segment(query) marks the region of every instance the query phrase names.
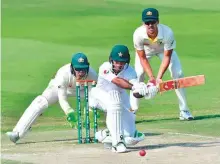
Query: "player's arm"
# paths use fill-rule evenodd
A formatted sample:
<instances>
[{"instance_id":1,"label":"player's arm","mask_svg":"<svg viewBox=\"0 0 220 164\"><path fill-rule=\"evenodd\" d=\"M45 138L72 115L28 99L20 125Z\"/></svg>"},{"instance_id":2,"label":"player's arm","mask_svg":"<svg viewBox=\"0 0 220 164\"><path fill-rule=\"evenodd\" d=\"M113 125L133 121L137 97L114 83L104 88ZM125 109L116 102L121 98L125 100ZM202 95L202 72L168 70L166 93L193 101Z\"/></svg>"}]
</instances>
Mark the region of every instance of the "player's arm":
<instances>
[{"instance_id":1,"label":"player's arm","mask_svg":"<svg viewBox=\"0 0 220 164\"><path fill-rule=\"evenodd\" d=\"M148 76L150 81L156 80L155 79L155 77L154 77L152 69L148 60L146 57L145 51L143 50L137 50L136 48L136 51L140 59L140 62L145 72Z\"/></svg>"},{"instance_id":2,"label":"player's arm","mask_svg":"<svg viewBox=\"0 0 220 164\"><path fill-rule=\"evenodd\" d=\"M169 50L165 50L164 53L164 57L162 61L158 72L157 79L162 79L163 76L169 66L171 58L171 57L173 50L173 49Z\"/></svg>"},{"instance_id":3,"label":"player's arm","mask_svg":"<svg viewBox=\"0 0 220 164\"><path fill-rule=\"evenodd\" d=\"M117 77L113 79L112 82L113 83L121 88L132 90L130 91L133 93L134 97L139 98L145 97L144 96L139 94L138 92L136 93L133 92L134 89L135 91L135 86L133 84L126 80L122 78L118 77ZM138 81L137 84L138 86Z\"/></svg>"},{"instance_id":4,"label":"player's arm","mask_svg":"<svg viewBox=\"0 0 220 164\"><path fill-rule=\"evenodd\" d=\"M144 49L144 42L142 37L140 37L140 34L139 36L138 31L135 31L133 35L133 41L134 47L137 53L140 60L140 62L145 72L148 76L151 81L154 81L155 79L152 69L148 60L146 57L146 55Z\"/></svg>"},{"instance_id":5,"label":"player's arm","mask_svg":"<svg viewBox=\"0 0 220 164\"><path fill-rule=\"evenodd\" d=\"M58 100L60 105L62 109L66 115L67 116L67 120L70 124L71 127L74 127L76 122L76 118L74 114L74 110L71 107L68 101L67 92L67 86L68 86L66 82L65 78L62 74L58 74L58 76L56 76L56 80L58 88Z\"/></svg>"},{"instance_id":6,"label":"player's arm","mask_svg":"<svg viewBox=\"0 0 220 164\"><path fill-rule=\"evenodd\" d=\"M163 76L169 66L173 50L176 46L176 42L174 38L174 35L171 29L168 33L167 38L165 38L164 47L164 57L162 61L158 72L157 77L158 81L160 78L161 80Z\"/></svg>"},{"instance_id":7,"label":"player's arm","mask_svg":"<svg viewBox=\"0 0 220 164\"><path fill-rule=\"evenodd\" d=\"M132 88L133 84L129 83L130 82L124 79L119 77L114 77L116 78L112 79L112 83L113 83L120 87L120 88L132 90Z\"/></svg>"}]
</instances>

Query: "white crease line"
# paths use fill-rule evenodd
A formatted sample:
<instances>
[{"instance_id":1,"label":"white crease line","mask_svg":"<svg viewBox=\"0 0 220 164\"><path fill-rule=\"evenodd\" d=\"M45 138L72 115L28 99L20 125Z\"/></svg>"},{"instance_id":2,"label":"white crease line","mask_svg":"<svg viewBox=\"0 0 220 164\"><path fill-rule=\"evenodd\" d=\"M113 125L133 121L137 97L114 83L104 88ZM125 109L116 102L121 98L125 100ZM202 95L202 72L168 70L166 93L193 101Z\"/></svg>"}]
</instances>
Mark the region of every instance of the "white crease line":
<instances>
[{"instance_id":1,"label":"white crease line","mask_svg":"<svg viewBox=\"0 0 220 164\"><path fill-rule=\"evenodd\" d=\"M183 133L179 133L175 132L177 133L173 132L168 132L168 134L182 135L185 135L197 137L211 139L219 139L220 141L220 138L216 137L206 136L193 134Z\"/></svg>"}]
</instances>

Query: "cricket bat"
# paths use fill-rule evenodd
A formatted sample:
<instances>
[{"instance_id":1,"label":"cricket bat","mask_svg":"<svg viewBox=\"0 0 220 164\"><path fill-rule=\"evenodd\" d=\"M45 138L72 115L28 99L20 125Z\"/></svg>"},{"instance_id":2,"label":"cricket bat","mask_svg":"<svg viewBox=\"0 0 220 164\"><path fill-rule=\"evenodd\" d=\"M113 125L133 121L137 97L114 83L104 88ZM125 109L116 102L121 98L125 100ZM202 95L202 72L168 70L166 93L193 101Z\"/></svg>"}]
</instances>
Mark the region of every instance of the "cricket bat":
<instances>
[{"instance_id":1,"label":"cricket bat","mask_svg":"<svg viewBox=\"0 0 220 164\"><path fill-rule=\"evenodd\" d=\"M158 86L159 92L163 92L176 89L181 88L185 88L189 87L202 85L205 84L205 76L203 75L198 75L196 76L192 76L176 79L160 82Z\"/></svg>"}]
</instances>

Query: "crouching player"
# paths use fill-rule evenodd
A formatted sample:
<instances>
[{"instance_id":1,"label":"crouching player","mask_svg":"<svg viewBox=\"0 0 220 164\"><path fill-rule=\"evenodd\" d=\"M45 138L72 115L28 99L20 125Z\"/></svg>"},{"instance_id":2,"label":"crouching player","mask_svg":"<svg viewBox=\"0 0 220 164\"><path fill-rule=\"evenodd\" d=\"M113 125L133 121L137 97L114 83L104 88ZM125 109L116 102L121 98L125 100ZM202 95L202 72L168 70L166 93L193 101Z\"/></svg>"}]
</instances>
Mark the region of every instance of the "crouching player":
<instances>
[{"instance_id":1,"label":"crouching player","mask_svg":"<svg viewBox=\"0 0 220 164\"><path fill-rule=\"evenodd\" d=\"M75 85L77 80L92 80L97 81L97 73L91 68L87 58L85 54L81 53L75 53L72 58L71 63L65 65L59 69L55 76L50 82L48 86L41 95L36 97L25 111L16 125L12 131L6 133L11 141L15 143L21 138L25 136L26 132L30 129L32 125L41 114L51 105L59 101L59 103L64 112L67 116L67 121L70 123L71 127L74 127L76 123L76 117L74 113L74 109L70 105L66 99L70 96L76 96L76 89ZM83 89L80 91L83 92ZM90 92L91 86L89 90Z\"/></svg>"},{"instance_id":2,"label":"crouching player","mask_svg":"<svg viewBox=\"0 0 220 164\"><path fill-rule=\"evenodd\" d=\"M105 62L100 66L98 79L96 87L91 89L90 102L90 107L97 108L104 110L107 114L106 119L107 130L103 130L96 132L95 136L100 142L105 143L110 143L112 151L118 153L125 152L127 148L125 147L128 145L133 145L144 139L144 134L137 131L135 124L135 114L132 112L130 112L131 106L130 108L129 96L125 90L131 90L136 97L140 97L153 98L157 94L157 90L156 86L147 86L146 84L138 82L136 73L133 68L129 66L130 58L129 50L126 46L122 45L117 45L112 48L112 50L110 54L109 61Z\"/></svg>"}]
</instances>

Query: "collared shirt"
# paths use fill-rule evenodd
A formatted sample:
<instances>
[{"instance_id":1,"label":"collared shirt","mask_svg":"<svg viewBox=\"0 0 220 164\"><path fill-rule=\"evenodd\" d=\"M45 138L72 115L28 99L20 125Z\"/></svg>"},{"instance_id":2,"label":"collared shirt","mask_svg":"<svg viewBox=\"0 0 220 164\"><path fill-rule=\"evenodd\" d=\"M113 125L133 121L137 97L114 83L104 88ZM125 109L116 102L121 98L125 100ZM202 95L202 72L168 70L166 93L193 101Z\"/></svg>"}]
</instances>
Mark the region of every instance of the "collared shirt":
<instances>
[{"instance_id":1,"label":"collared shirt","mask_svg":"<svg viewBox=\"0 0 220 164\"><path fill-rule=\"evenodd\" d=\"M99 70L99 74L98 81L96 87L101 88L106 91L116 90L122 92L123 88L118 87L116 84L112 83L112 80L117 77L123 78L124 79L128 81L133 84L133 83L137 82L137 76L135 71L131 66L127 65L125 65L123 70L117 75L115 75L112 71L112 67L111 63L107 62L105 62L100 66Z\"/></svg>"},{"instance_id":2,"label":"collared shirt","mask_svg":"<svg viewBox=\"0 0 220 164\"><path fill-rule=\"evenodd\" d=\"M58 70L56 75L54 79L52 79L52 84L50 85L55 85L53 86L58 87L58 94L59 102L61 107L64 111L66 114L70 108L71 109L70 105L67 100L68 95L74 95L76 92L76 80L75 76L71 73L70 68L70 64L66 64ZM87 78L84 80L92 80L97 81L98 76L97 75L96 71L92 68L90 66ZM82 88L81 86L81 90L83 90ZM90 87L91 87L90 85L92 84L89 84ZM90 89L89 87L89 91Z\"/></svg>"},{"instance_id":3,"label":"collared shirt","mask_svg":"<svg viewBox=\"0 0 220 164\"><path fill-rule=\"evenodd\" d=\"M176 40L175 42L173 31L167 26L162 24L158 24L158 33L157 37L153 40L152 39L148 37L146 27L143 25L137 28L134 33L133 36L133 40L134 46L136 50L144 50L146 55L152 55L160 53L163 53L164 50L170 50L175 48L176 46Z\"/></svg>"}]
</instances>

